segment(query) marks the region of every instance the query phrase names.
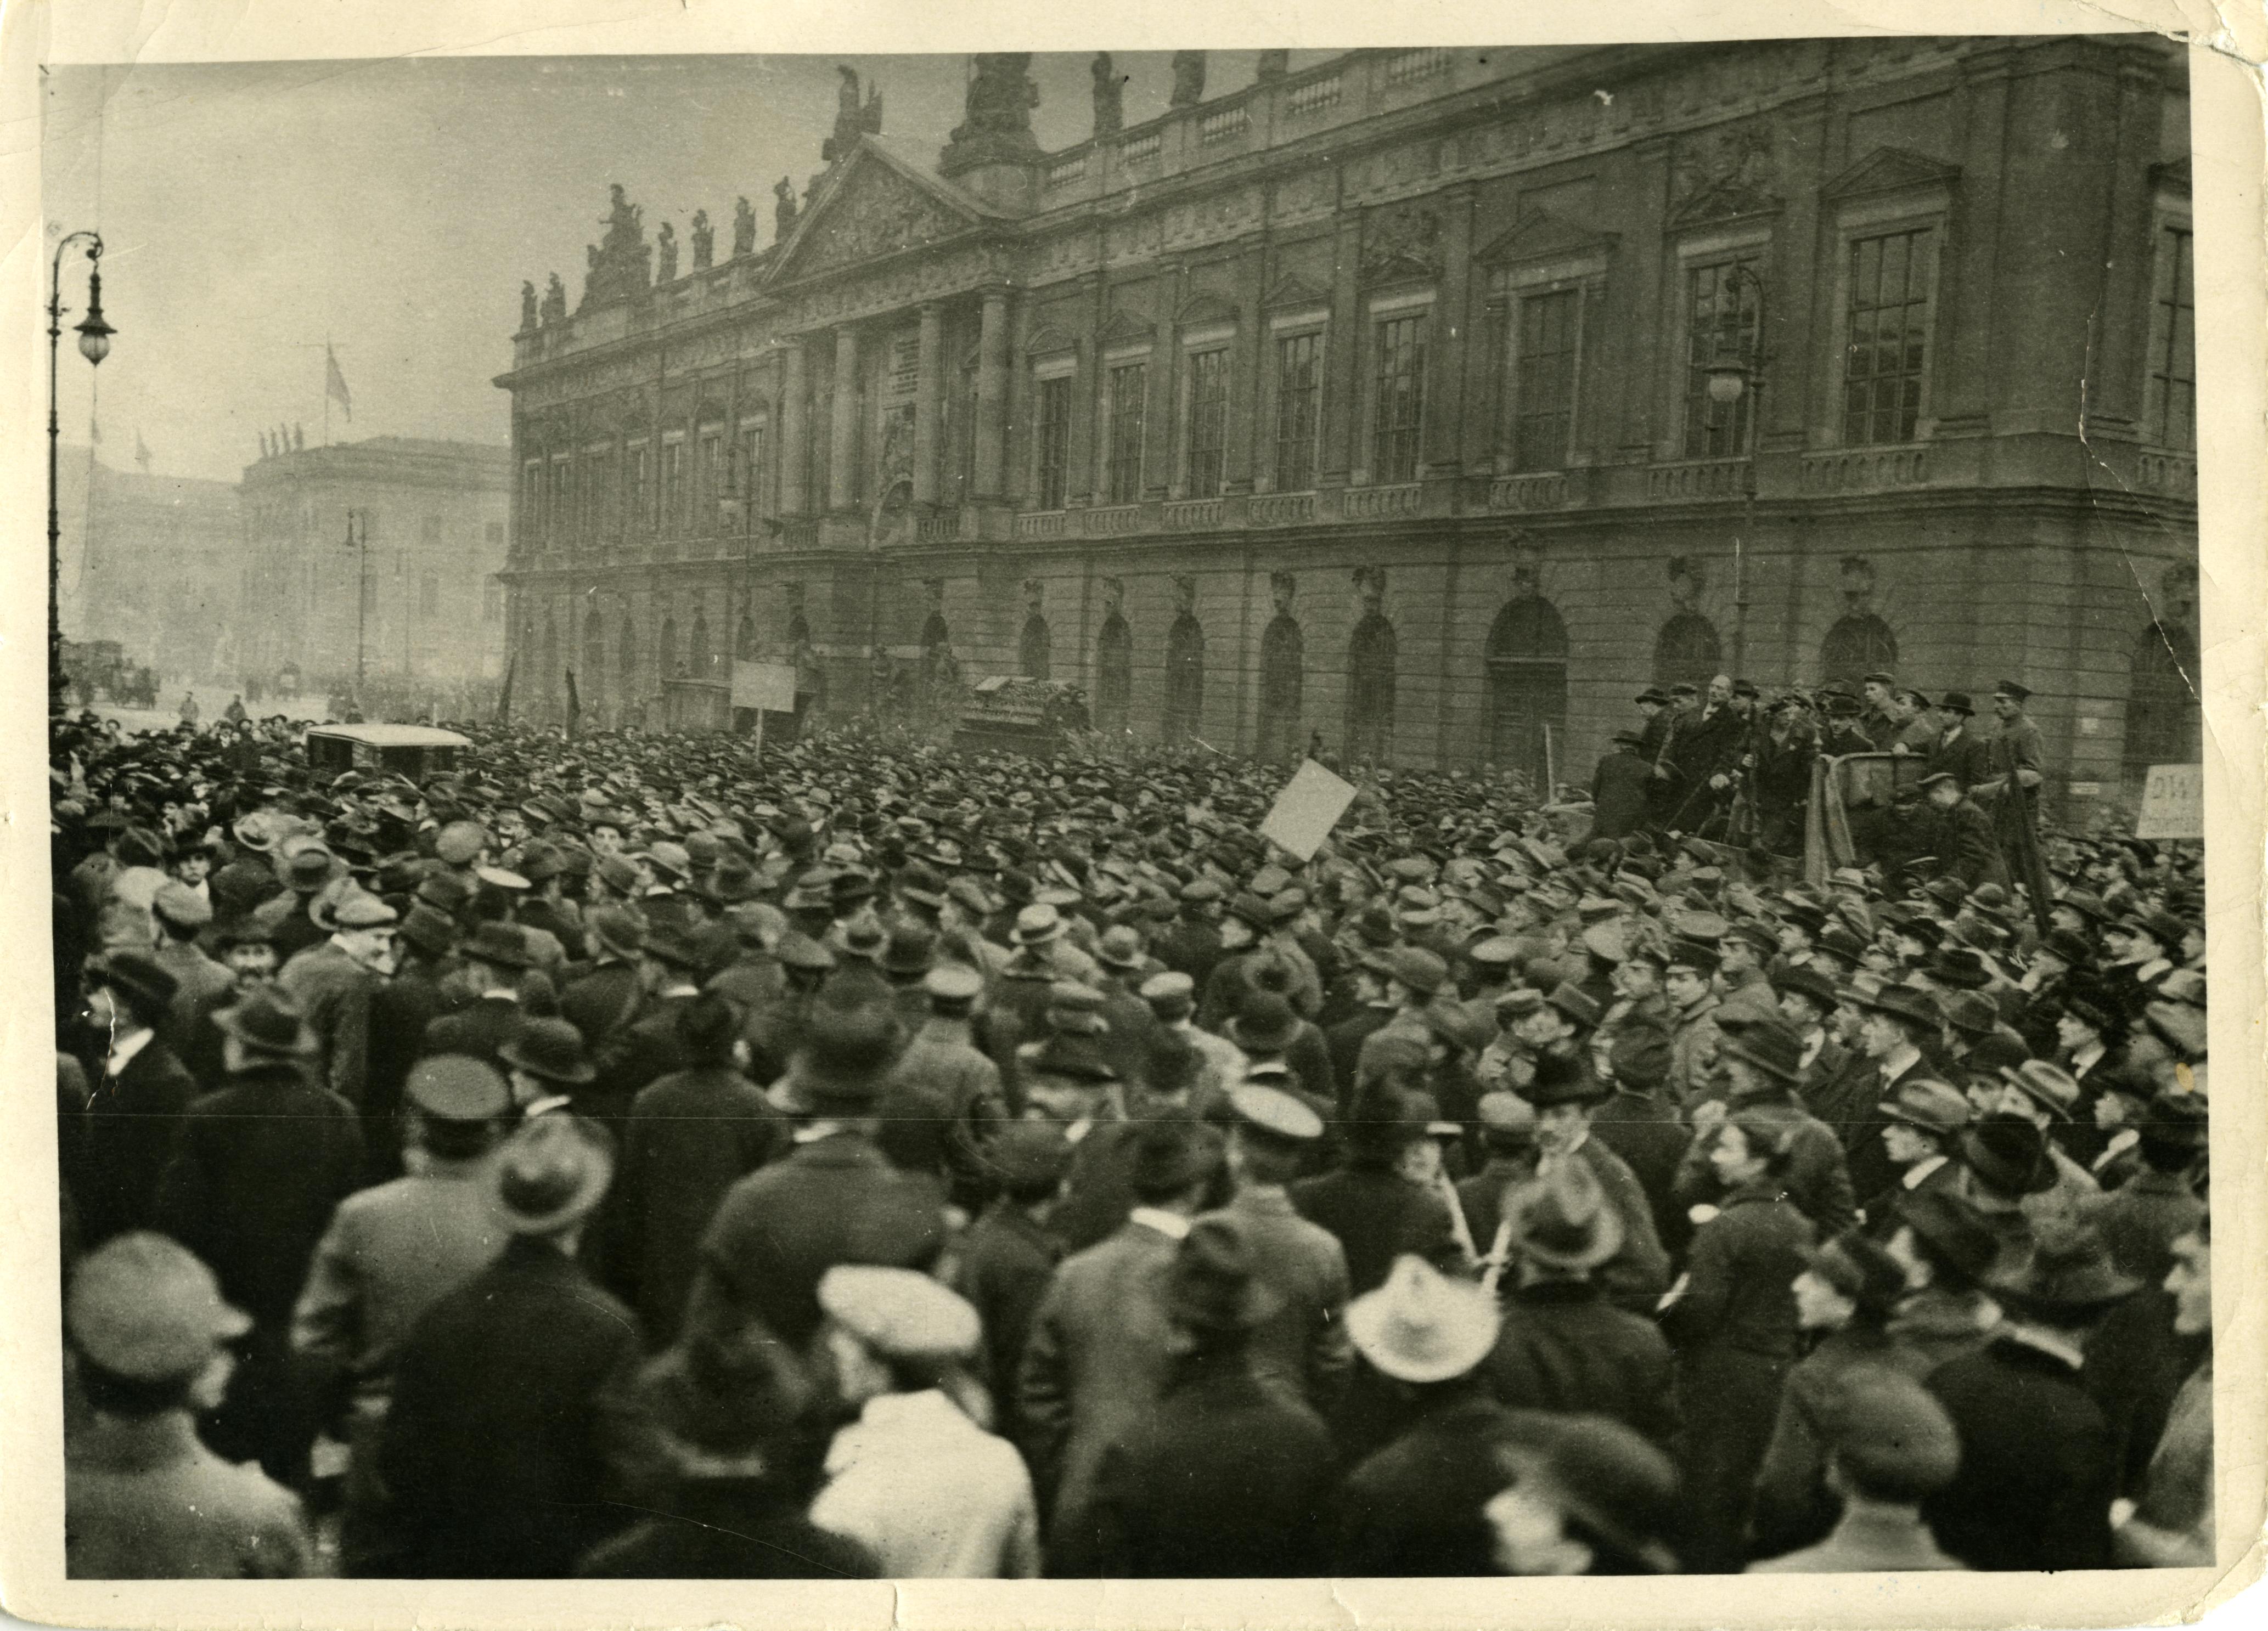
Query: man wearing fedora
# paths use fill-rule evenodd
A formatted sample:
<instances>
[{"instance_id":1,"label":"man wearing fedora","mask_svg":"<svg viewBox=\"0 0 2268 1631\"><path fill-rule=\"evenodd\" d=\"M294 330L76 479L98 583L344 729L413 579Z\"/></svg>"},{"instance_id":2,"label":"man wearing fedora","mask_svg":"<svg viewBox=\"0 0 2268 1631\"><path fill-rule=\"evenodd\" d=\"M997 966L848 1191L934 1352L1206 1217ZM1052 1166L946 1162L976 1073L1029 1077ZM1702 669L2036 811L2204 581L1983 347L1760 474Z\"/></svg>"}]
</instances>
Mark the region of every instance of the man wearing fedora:
<instances>
[{"instance_id":1,"label":"man wearing fedora","mask_svg":"<svg viewBox=\"0 0 2268 1631\"><path fill-rule=\"evenodd\" d=\"M1250 1368L1250 1335L1273 1313L1274 1294L1256 1275L1248 1237L1233 1216L1215 1215L1192 1220L1163 1277L1162 1304L1171 1333L1172 1366L1162 1398L1104 1448L1096 1473L1094 1504L1101 1573L1113 1579L1320 1575L1329 1563L1330 1499L1336 1459L1330 1434L1315 1413L1263 1384Z\"/></svg>"},{"instance_id":2,"label":"man wearing fedora","mask_svg":"<svg viewBox=\"0 0 2268 1631\"><path fill-rule=\"evenodd\" d=\"M1956 1184L1959 1170L1955 1163L1960 1136L1971 1117L1969 1100L1948 1084L1919 1076L1905 1078L1875 1107L1885 1119L1881 1135L1887 1157L1898 1173L1892 1184L1865 1198L1860 1209L1865 1225L1875 1238L1885 1238L1896 1225L1897 1204L1908 1196L1928 1190L1949 1190Z\"/></svg>"},{"instance_id":3,"label":"man wearing fedora","mask_svg":"<svg viewBox=\"0 0 2268 1631\"><path fill-rule=\"evenodd\" d=\"M494 920L481 923L461 944L460 953L467 988L474 995L472 1002L429 1021L421 1047L422 1054L461 1054L481 1060L501 1071L507 1069L501 1057L501 1047L516 1035L524 1021L518 989L519 980L533 965L524 935L515 925Z\"/></svg>"},{"instance_id":4,"label":"man wearing fedora","mask_svg":"<svg viewBox=\"0 0 2268 1631\"><path fill-rule=\"evenodd\" d=\"M1624 1251L1623 1220L1588 1165L1569 1161L1513 1192L1503 1219L1507 1251L1503 1326L1480 1370L1495 1398L1511 1410L1603 1415L1618 1421L1667 1450L1673 1442L1678 1421L1670 1348L1653 1318L1615 1305L1597 1275Z\"/></svg>"},{"instance_id":5,"label":"man wearing fedora","mask_svg":"<svg viewBox=\"0 0 2268 1631\"><path fill-rule=\"evenodd\" d=\"M644 995L638 969L645 937L645 922L634 908L620 905L594 907L584 919L585 944L590 954L589 965L571 977L561 992L560 1010L593 1046L603 1044L636 1016Z\"/></svg>"},{"instance_id":6,"label":"man wearing fedora","mask_svg":"<svg viewBox=\"0 0 2268 1631\"><path fill-rule=\"evenodd\" d=\"M1524 1095L1536 1111L1537 1172L1547 1176L1566 1164L1584 1166L1616 1216L1617 1250L1596 1267L1598 1282L1616 1305L1636 1311L1650 1311L1669 1282L1668 1260L1657 1234L1652 1201L1631 1168L1605 1141L1594 1135L1590 1118L1609 1092L1576 1057L1548 1052L1536 1060L1534 1077ZM1508 1215L1498 1224L1500 1236L1513 1227Z\"/></svg>"},{"instance_id":7,"label":"man wearing fedora","mask_svg":"<svg viewBox=\"0 0 2268 1631\"><path fill-rule=\"evenodd\" d=\"M2110 1426L2080 1378L2088 1332L2139 1286L2113 1267L2099 1237L2076 1222L2058 1220L2037 1231L2029 1250L1996 1271L1984 1288L2005 1311L2000 1329L1984 1348L1931 1372L1926 1383L1952 1418L1962 1445L1958 1473L1922 1507L1940 1546L1971 1569L1999 1570L2104 1568L2112 1561L2110 1517L2119 1477Z\"/></svg>"},{"instance_id":8,"label":"man wearing fedora","mask_svg":"<svg viewBox=\"0 0 2268 1631\"><path fill-rule=\"evenodd\" d=\"M1727 1114L1754 1113L1786 1128L1786 1187L1787 1196L1824 1236L1847 1229L1857 1216L1853 1179L1841 1140L1796 1098L1800 1050L1793 1032L1775 1018L1727 1028L1720 1046L1717 1074L1721 1094L1688 1107L1696 1132L1673 1189L1680 1205L1717 1204L1725 1188L1710 1153L1716 1129Z\"/></svg>"},{"instance_id":9,"label":"man wearing fedora","mask_svg":"<svg viewBox=\"0 0 2268 1631\"><path fill-rule=\"evenodd\" d=\"M1135 1126L1130 1187L1136 1203L1123 1223L1107 1238L1065 1258L1047 1287L1026 1341L1015 1384L1023 1448L1035 1476L1043 1518L1050 1574L1091 1576L1103 1568L1094 1507L1096 1472L1103 1450L1123 1429L1145 1417L1164 1389L1173 1349L1161 1282L1174 1252L1210 1197L1217 1157L1207 1129L1184 1113L1162 1115Z\"/></svg>"},{"instance_id":10,"label":"man wearing fedora","mask_svg":"<svg viewBox=\"0 0 2268 1631\"><path fill-rule=\"evenodd\" d=\"M2080 1098L2080 1086L2068 1074L2044 1062L2027 1061L2019 1066L2001 1068L1996 1082L1985 1085L1989 1113L2021 1116L2040 1128L2055 1181L2046 1189L2026 1197L2023 1210L2036 1223L2046 1213L2071 1211L2100 1192L2100 1182L2065 1146L2065 1137Z\"/></svg>"},{"instance_id":11,"label":"man wearing fedora","mask_svg":"<svg viewBox=\"0 0 2268 1631\"><path fill-rule=\"evenodd\" d=\"M271 1476L295 1486L305 1481L315 1422L291 1360L290 1333L293 1308L310 1260L336 1205L360 1184L363 1156L359 1121L351 1105L311 1079L318 1044L289 994L277 987L257 989L216 1018L224 1035L225 1084L190 1104L158 1189L158 1221L213 1268L226 1296L254 1319L246 1354L210 1436L223 1453L256 1457Z\"/></svg>"},{"instance_id":12,"label":"man wearing fedora","mask_svg":"<svg viewBox=\"0 0 2268 1631\"><path fill-rule=\"evenodd\" d=\"M637 1473L644 1458L628 1394L639 1352L635 1319L580 1269L574 1256L579 1231L611 1183L615 1160L603 1133L573 1115L550 1115L524 1124L490 1159L482 1182L494 1219L508 1238L495 1262L433 1303L414 1323L398 1354L392 1399L375 1455L377 1495L341 1542L369 1576L449 1579L558 1577L636 1514Z\"/></svg>"},{"instance_id":13,"label":"man wearing fedora","mask_svg":"<svg viewBox=\"0 0 2268 1631\"><path fill-rule=\"evenodd\" d=\"M681 1014L701 998L700 982L706 959L698 940L685 929L665 921L650 926L644 939L638 968L645 996L635 1019L591 1047L597 1077L593 1089L600 1101L623 1113L646 1084L689 1063L680 1044L678 1024Z\"/></svg>"},{"instance_id":14,"label":"man wearing fedora","mask_svg":"<svg viewBox=\"0 0 2268 1631\"><path fill-rule=\"evenodd\" d=\"M1498 1455L1514 1428L1513 1418L1492 1397L1478 1370L1498 1336L1500 1320L1493 1297L1475 1284L1446 1277L1419 1257L1400 1258L1384 1284L1357 1300L1346 1311L1350 1335L1368 1365L1409 1396L1408 1426L1351 1471L1339 1490L1335 1570L1364 1576L1469 1576L1493 1572L1493 1538L1481 1509L1506 1480Z\"/></svg>"}]
</instances>

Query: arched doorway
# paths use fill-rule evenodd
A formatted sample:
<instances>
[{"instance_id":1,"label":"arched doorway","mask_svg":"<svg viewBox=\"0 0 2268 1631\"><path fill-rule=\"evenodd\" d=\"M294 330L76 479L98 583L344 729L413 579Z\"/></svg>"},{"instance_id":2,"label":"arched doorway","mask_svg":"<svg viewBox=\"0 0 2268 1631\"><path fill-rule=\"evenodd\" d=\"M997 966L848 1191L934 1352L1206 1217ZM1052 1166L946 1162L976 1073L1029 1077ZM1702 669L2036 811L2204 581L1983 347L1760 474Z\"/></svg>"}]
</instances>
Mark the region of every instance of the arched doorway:
<instances>
[{"instance_id":1,"label":"arched doorway","mask_svg":"<svg viewBox=\"0 0 2268 1631\"><path fill-rule=\"evenodd\" d=\"M637 641L635 625L630 614L625 612L621 621L617 643L616 658L621 699L625 707L635 702L641 693L637 672Z\"/></svg>"},{"instance_id":2,"label":"arched doorway","mask_svg":"<svg viewBox=\"0 0 2268 1631\"><path fill-rule=\"evenodd\" d=\"M1115 733L1123 732L1128 729L1131 682L1131 630L1123 615L1113 611L1106 619L1098 635L1094 716L1097 730Z\"/></svg>"},{"instance_id":3,"label":"arched doorway","mask_svg":"<svg viewBox=\"0 0 2268 1631\"><path fill-rule=\"evenodd\" d=\"M1184 612L1176 618L1169 631L1167 650L1162 734L1167 742L1182 742L1197 734L1202 715L1204 687L1204 638L1202 628L1193 613Z\"/></svg>"},{"instance_id":4,"label":"arched doorway","mask_svg":"<svg viewBox=\"0 0 2268 1631\"><path fill-rule=\"evenodd\" d=\"M1299 622L1287 613L1278 613L1264 630L1261 659L1257 755L1263 760L1280 760L1293 757L1301 751L1300 730L1304 672L1304 636Z\"/></svg>"},{"instance_id":5,"label":"arched doorway","mask_svg":"<svg viewBox=\"0 0 2268 1631\"><path fill-rule=\"evenodd\" d=\"M1027 679L1045 680L1049 678L1051 640L1049 627L1043 615L1035 612L1027 615L1020 632L1019 646L1019 672Z\"/></svg>"},{"instance_id":6,"label":"arched doorway","mask_svg":"<svg viewBox=\"0 0 2268 1631\"><path fill-rule=\"evenodd\" d=\"M2130 693L2126 709L2122 760L2122 778L2130 784L2142 784L2152 764L2196 764L2201 760L2202 734L2201 704L2195 687L2200 676L2198 640L2194 631L2181 626L2152 622L2139 636L2130 660Z\"/></svg>"},{"instance_id":7,"label":"arched doorway","mask_svg":"<svg viewBox=\"0 0 2268 1631\"><path fill-rule=\"evenodd\" d=\"M1822 677L1824 682L1843 682L1855 692L1867 672L1894 672L1899 652L1895 635L1884 620L1872 613L1852 613L1842 617L1830 628L1822 643L1821 657Z\"/></svg>"},{"instance_id":8,"label":"arched doorway","mask_svg":"<svg viewBox=\"0 0 2268 1631\"><path fill-rule=\"evenodd\" d=\"M1397 641L1390 621L1379 612L1366 614L1357 625L1350 639L1345 723L1346 752L1350 762L1383 763L1389 760L1394 724Z\"/></svg>"},{"instance_id":9,"label":"arched doorway","mask_svg":"<svg viewBox=\"0 0 2268 1631\"><path fill-rule=\"evenodd\" d=\"M1704 687L1721 668L1721 650L1716 629L1707 618L1693 612L1681 612L1668 620L1659 631L1653 654L1653 683L1663 687L1688 682Z\"/></svg>"},{"instance_id":10,"label":"arched doorway","mask_svg":"<svg viewBox=\"0 0 2268 1631\"><path fill-rule=\"evenodd\" d=\"M1524 774L1540 789L1556 768L1559 779L1566 779L1565 748L1568 643L1564 622L1550 602L1534 596L1506 604L1493 622L1486 643L1486 758L1491 764Z\"/></svg>"}]
</instances>

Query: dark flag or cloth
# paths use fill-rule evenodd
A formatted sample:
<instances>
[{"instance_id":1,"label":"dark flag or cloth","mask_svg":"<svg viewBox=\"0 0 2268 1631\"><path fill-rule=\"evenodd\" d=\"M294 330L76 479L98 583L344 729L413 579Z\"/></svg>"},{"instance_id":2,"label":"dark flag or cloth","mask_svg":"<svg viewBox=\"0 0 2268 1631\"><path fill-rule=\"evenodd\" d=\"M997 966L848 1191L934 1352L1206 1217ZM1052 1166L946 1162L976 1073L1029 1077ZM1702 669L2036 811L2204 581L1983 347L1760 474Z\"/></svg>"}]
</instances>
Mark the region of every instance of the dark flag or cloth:
<instances>
[{"instance_id":1,"label":"dark flag or cloth","mask_svg":"<svg viewBox=\"0 0 2268 1631\"><path fill-rule=\"evenodd\" d=\"M499 694L497 717L499 724L507 723L510 718L513 682L516 672L516 654L508 661L507 669Z\"/></svg>"}]
</instances>

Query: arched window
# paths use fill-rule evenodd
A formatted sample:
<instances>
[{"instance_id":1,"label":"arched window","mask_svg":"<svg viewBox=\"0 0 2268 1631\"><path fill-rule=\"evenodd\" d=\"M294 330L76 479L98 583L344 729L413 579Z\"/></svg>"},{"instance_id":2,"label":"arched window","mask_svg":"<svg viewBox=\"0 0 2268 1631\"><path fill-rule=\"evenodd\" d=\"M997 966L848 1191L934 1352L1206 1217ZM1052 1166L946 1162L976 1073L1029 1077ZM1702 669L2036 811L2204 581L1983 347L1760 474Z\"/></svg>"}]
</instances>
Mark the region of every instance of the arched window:
<instances>
[{"instance_id":1,"label":"arched window","mask_svg":"<svg viewBox=\"0 0 2268 1631\"><path fill-rule=\"evenodd\" d=\"M1116 733L1127 730L1131 686L1132 644L1130 627L1122 614L1113 612L1107 617L1098 635L1094 718L1097 730Z\"/></svg>"},{"instance_id":2,"label":"arched window","mask_svg":"<svg viewBox=\"0 0 2268 1631\"><path fill-rule=\"evenodd\" d=\"M1035 612L1029 614L1024 622L1020 638L1019 658L1020 672L1025 678L1043 680L1049 679L1051 636L1049 624L1043 616Z\"/></svg>"},{"instance_id":3,"label":"arched window","mask_svg":"<svg viewBox=\"0 0 2268 1631\"><path fill-rule=\"evenodd\" d=\"M1170 628L1167 650L1162 735L1167 742L1182 742L1197 734L1202 714L1204 686L1204 638L1201 625L1191 613L1182 613Z\"/></svg>"},{"instance_id":4,"label":"arched window","mask_svg":"<svg viewBox=\"0 0 2268 1631\"><path fill-rule=\"evenodd\" d=\"M659 677L663 682L680 677L681 659L677 626L673 617L666 617L661 626L659 650Z\"/></svg>"},{"instance_id":5,"label":"arched window","mask_svg":"<svg viewBox=\"0 0 2268 1631\"><path fill-rule=\"evenodd\" d=\"M627 704L640 695L637 672L637 643L635 624L627 612L622 619L617 643L616 660L622 701Z\"/></svg>"},{"instance_id":6,"label":"arched window","mask_svg":"<svg viewBox=\"0 0 2268 1631\"><path fill-rule=\"evenodd\" d=\"M1387 762L1391 750L1395 709L1396 642L1392 624L1383 614L1373 611L1358 623L1350 640L1345 724L1346 753L1351 762Z\"/></svg>"},{"instance_id":7,"label":"arched window","mask_svg":"<svg viewBox=\"0 0 2268 1631\"><path fill-rule=\"evenodd\" d=\"M585 620L583 656L578 680L582 701L586 710L595 709L602 699L605 684L604 670L605 636L600 614L593 610Z\"/></svg>"},{"instance_id":8,"label":"arched window","mask_svg":"<svg viewBox=\"0 0 2268 1631\"><path fill-rule=\"evenodd\" d=\"M1821 650L1823 681L1842 681L1855 692L1867 672L1894 672L1899 652L1894 633L1881 618L1871 613L1850 613L1838 620L1827 633Z\"/></svg>"},{"instance_id":9,"label":"arched window","mask_svg":"<svg viewBox=\"0 0 2268 1631\"><path fill-rule=\"evenodd\" d=\"M753 660L756 655L757 633L753 617L744 613L738 625L735 640L735 657L740 660Z\"/></svg>"},{"instance_id":10,"label":"arched window","mask_svg":"<svg viewBox=\"0 0 2268 1631\"><path fill-rule=\"evenodd\" d=\"M1703 687L1720 670L1721 654L1717 631L1708 619L1697 613L1684 611L1670 618L1660 628L1655 643L1653 676L1654 683L1664 687L1686 681Z\"/></svg>"},{"instance_id":11,"label":"arched window","mask_svg":"<svg viewBox=\"0 0 2268 1631\"><path fill-rule=\"evenodd\" d=\"M1492 624L1486 645L1487 760L1495 766L1524 773L1536 788L1543 789L1553 768L1565 780L1565 727L1568 642L1564 622L1549 601L1533 596L1505 605Z\"/></svg>"},{"instance_id":12,"label":"arched window","mask_svg":"<svg viewBox=\"0 0 2268 1631\"><path fill-rule=\"evenodd\" d=\"M2202 709L2196 687L2200 677L2198 641L2194 632L2182 626L2153 622L2143 630L2134 647L2130 665L2130 691L2125 716L2122 771L2124 781L2139 785L2153 764L2189 764L2201 761Z\"/></svg>"},{"instance_id":13,"label":"arched window","mask_svg":"<svg viewBox=\"0 0 2268 1631\"><path fill-rule=\"evenodd\" d=\"M687 656L688 668L691 677L699 680L713 679L714 658L704 610L696 610L692 624L691 639Z\"/></svg>"},{"instance_id":14,"label":"arched window","mask_svg":"<svg viewBox=\"0 0 2268 1631\"><path fill-rule=\"evenodd\" d=\"M1304 636L1299 622L1287 613L1278 613L1264 630L1261 660L1257 753L1263 760L1279 760L1296 756L1301 751L1301 714L1304 673Z\"/></svg>"}]
</instances>

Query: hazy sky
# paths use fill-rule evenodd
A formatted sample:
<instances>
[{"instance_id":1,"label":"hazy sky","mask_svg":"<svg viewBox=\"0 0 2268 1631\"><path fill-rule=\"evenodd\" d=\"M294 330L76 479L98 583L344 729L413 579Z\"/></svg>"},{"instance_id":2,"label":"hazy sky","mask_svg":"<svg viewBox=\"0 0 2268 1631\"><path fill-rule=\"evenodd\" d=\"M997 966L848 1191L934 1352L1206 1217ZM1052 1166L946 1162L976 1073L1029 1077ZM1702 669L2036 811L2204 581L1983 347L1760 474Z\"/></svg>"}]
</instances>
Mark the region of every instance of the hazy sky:
<instances>
[{"instance_id":1,"label":"hazy sky","mask_svg":"<svg viewBox=\"0 0 2268 1631\"><path fill-rule=\"evenodd\" d=\"M585 244L599 239L608 181L622 181L652 232L672 219L688 269L690 216L705 206L727 253L734 199L744 193L757 205L760 248L772 240L772 185L784 173L805 187L836 114L838 60L883 91L886 142L928 164L961 115L967 58L932 55L423 59L51 70L47 83L46 211L50 236L88 226L103 232L105 313L120 333L100 371L65 366L63 416L67 438L84 438L95 390L106 462L125 466L139 429L160 473L233 481L257 456L260 430L294 419L320 439L323 341L333 340L355 402L351 424L333 409L334 441L390 434L506 442L509 399L490 381L508 367L520 283L557 271L579 299ZM1086 55L1037 56L1035 134L1050 149L1085 138L1092 125ZM1119 54L1130 124L1164 112L1171 78L1168 53ZM1213 52L1206 89L1217 94L1250 83L1255 52ZM65 276L66 305L82 303L85 264L75 254Z\"/></svg>"}]
</instances>

